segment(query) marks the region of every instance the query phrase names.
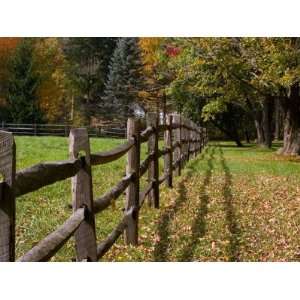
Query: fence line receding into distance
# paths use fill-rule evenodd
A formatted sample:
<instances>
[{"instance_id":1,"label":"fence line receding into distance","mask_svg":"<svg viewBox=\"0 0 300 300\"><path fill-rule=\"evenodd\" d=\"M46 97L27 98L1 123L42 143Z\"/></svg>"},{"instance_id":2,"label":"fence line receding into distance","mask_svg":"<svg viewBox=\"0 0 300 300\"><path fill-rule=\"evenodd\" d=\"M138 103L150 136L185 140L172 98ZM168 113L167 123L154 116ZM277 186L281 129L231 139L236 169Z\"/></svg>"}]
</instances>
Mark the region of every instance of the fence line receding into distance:
<instances>
[{"instance_id":1,"label":"fence line receding into distance","mask_svg":"<svg viewBox=\"0 0 300 300\"><path fill-rule=\"evenodd\" d=\"M26 262L50 260L65 243L74 235L77 261L97 261L105 254L123 233L127 244L138 245L138 220L140 210L147 198L150 206L159 208L160 186L164 181L168 187L172 187L173 175L180 175L181 169L188 160L200 153L207 142L207 132L205 128L199 127L191 121L175 114L168 115L166 124L160 125L156 114L148 114L146 130L141 130L139 119L129 118L127 124L127 141L108 152L90 153L90 145L88 131L84 128L75 128L70 130L69 145L70 159L63 161L57 161L38 164L23 170L16 172L15 144L13 134L5 131L0 131L0 174L4 177L0 185L0 261L15 261L15 205L17 197L34 191L40 188L71 177L72 199L73 214L61 225L16 261ZM113 188L98 198L93 198L91 167L97 165L109 163L119 158L127 153L126 176L121 179ZM124 214L119 223L106 239L97 244L95 228L95 219L96 215L111 205L125 190L126 196ZM140 161L141 144L148 142L148 154L144 161ZM144 190L140 191L140 178L148 171L148 184ZM164 156L164 174L159 178L159 168L158 159ZM159 150L158 143L160 133L164 134L164 148ZM85 156L78 156L83 152Z\"/></svg>"}]
</instances>

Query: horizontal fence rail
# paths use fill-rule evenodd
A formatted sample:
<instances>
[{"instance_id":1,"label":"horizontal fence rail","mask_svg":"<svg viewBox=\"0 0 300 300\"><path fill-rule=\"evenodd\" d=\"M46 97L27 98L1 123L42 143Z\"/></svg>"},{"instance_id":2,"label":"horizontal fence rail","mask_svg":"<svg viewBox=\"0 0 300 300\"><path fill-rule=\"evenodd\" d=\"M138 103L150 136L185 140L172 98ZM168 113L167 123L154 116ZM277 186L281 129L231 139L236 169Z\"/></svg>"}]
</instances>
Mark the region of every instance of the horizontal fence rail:
<instances>
[{"instance_id":1,"label":"horizontal fence rail","mask_svg":"<svg viewBox=\"0 0 300 300\"><path fill-rule=\"evenodd\" d=\"M173 184L173 175L179 175L186 162L200 153L208 141L207 131L179 115L175 114L168 115L166 124L158 124L158 118L156 114L147 114L147 128L142 130L140 126L140 120L132 118L128 120L126 133L127 141L121 145L109 151L94 153L90 153L89 133L87 129L70 129L69 147L70 159L62 161L40 163L16 173L16 165L15 146L13 133L0 130L0 173L4 179L0 184L0 261L15 261L15 199L20 196L37 190L43 187L68 178L72 178L72 202L73 214L59 227L17 260L21 262L44 261L50 260L73 235L75 237L76 261L97 261L109 250L119 237L123 234L127 244L138 245L138 224L139 212L147 199L150 207L159 208L160 185L164 183L171 188ZM126 175L109 190L99 197L93 197L91 166L109 163L127 154ZM113 204L125 192L126 198L123 218L105 240L97 244L95 230L95 216ZM146 158L140 161L141 144L147 142L148 152ZM147 173L148 183L144 190L140 191L140 181L142 176ZM160 157L164 158L163 174L159 177L159 166L158 162ZM163 135L164 147L160 150L158 140ZM31 128L29 124L23 124L25 128ZM78 156L82 151L84 155ZM17 124L6 124L12 126Z\"/></svg>"}]
</instances>

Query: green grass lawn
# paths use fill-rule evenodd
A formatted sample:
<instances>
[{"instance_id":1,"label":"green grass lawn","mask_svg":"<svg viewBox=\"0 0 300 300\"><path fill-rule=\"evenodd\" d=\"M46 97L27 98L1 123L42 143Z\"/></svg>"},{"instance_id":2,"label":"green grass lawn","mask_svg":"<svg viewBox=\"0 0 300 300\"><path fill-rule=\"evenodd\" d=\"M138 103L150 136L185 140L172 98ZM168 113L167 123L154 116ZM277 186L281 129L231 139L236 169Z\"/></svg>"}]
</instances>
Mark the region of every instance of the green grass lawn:
<instances>
[{"instance_id":1,"label":"green grass lawn","mask_svg":"<svg viewBox=\"0 0 300 300\"><path fill-rule=\"evenodd\" d=\"M182 176L175 179L173 190L161 187L161 206L159 210L143 207L140 214L140 243L138 247L126 247L121 238L104 257L104 261L300 261L300 165L297 159L283 158L275 154L278 144L271 150L260 149L251 144L239 149L228 142L218 144L213 142L201 155L187 164ZM17 199L17 256L22 255L65 220L72 212L67 206L71 199L70 180L66 180ZM42 161L60 160L68 158L68 142L67 138L41 137L16 137L17 151L17 168L21 169ZM126 156L108 165L93 167L93 181L94 197L99 196L115 184L124 174ZM116 226L122 215L123 199L119 199L115 209L110 208L96 216L98 243ZM92 152L106 150L120 144L123 140L101 139L91 139ZM52 260L59 261L69 261L75 257L73 238L58 253Z\"/></svg>"}]
</instances>

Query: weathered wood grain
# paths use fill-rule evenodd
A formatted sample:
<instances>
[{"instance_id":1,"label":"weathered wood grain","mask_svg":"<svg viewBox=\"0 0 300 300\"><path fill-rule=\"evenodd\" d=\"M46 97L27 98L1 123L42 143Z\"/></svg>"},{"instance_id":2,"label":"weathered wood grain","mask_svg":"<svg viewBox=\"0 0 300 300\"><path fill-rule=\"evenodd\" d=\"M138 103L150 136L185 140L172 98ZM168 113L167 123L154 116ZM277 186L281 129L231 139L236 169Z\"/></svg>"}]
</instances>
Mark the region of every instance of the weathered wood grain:
<instances>
[{"instance_id":1,"label":"weathered wood grain","mask_svg":"<svg viewBox=\"0 0 300 300\"><path fill-rule=\"evenodd\" d=\"M90 154L91 165L95 165L104 164L114 161L118 159L128 152L134 144L134 140L130 140L124 144L117 147L116 148L109 151Z\"/></svg>"},{"instance_id":2,"label":"weathered wood grain","mask_svg":"<svg viewBox=\"0 0 300 300\"><path fill-rule=\"evenodd\" d=\"M153 188L149 194L148 200L149 206L154 206L155 208L159 208L159 182L158 184L159 176L159 166L158 162L159 156L158 158L159 153L158 146L158 134L157 130L158 124L158 118L156 113L148 113L147 116L147 126L153 127L155 129L153 134L149 137L148 142L148 153L150 153L154 152L154 157L152 161L150 163L148 173L148 183L153 182Z\"/></svg>"},{"instance_id":3,"label":"weathered wood grain","mask_svg":"<svg viewBox=\"0 0 300 300\"><path fill-rule=\"evenodd\" d=\"M132 215L132 217L128 218L128 225L125 229L125 236L124 234L126 244L137 245L138 243L138 222L139 192L140 174L139 176L140 166L140 122L138 119L130 118L129 117L127 125L127 136L128 140L134 138L135 142L134 146L128 151L127 157L126 174L128 175L134 172L136 175L130 183L126 190L125 214L132 209L135 209L135 214Z\"/></svg>"},{"instance_id":4,"label":"weathered wood grain","mask_svg":"<svg viewBox=\"0 0 300 300\"><path fill-rule=\"evenodd\" d=\"M181 143L182 137L182 132L181 134L182 128L180 127L174 130L174 142L175 144L173 146L174 150L174 154L173 156L176 163L176 168L174 173L176 176L180 176L181 174L181 159L180 161L182 150L182 141ZM178 114L174 114L173 116L173 120L175 124L180 124L181 126L181 116ZM175 146L176 144L176 148Z\"/></svg>"},{"instance_id":5,"label":"weathered wood grain","mask_svg":"<svg viewBox=\"0 0 300 300\"><path fill-rule=\"evenodd\" d=\"M154 152L151 152L140 165L140 177L144 175L144 174L148 169L150 163L154 158L155 155Z\"/></svg>"},{"instance_id":6,"label":"weathered wood grain","mask_svg":"<svg viewBox=\"0 0 300 300\"><path fill-rule=\"evenodd\" d=\"M169 176L166 175L164 175L160 177L159 180L159 185L163 183L167 178Z\"/></svg>"},{"instance_id":7,"label":"weathered wood grain","mask_svg":"<svg viewBox=\"0 0 300 300\"><path fill-rule=\"evenodd\" d=\"M70 216L67 221L41 241L28 252L18 259L19 262L43 262L48 261L51 257L55 255L60 248L66 243L83 221L85 217L85 208L80 208Z\"/></svg>"},{"instance_id":8,"label":"weathered wood grain","mask_svg":"<svg viewBox=\"0 0 300 300\"><path fill-rule=\"evenodd\" d=\"M71 177L76 175L77 172L81 169L84 164L84 159L77 158L63 161L50 162L40 163L29 168L17 172L16 177L14 191L16 197L20 196L39 189L40 188Z\"/></svg>"},{"instance_id":9,"label":"weathered wood grain","mask_svg":"<svg viewBox=\"0 0 300 300\"><path fill-rule=\"evenodd\" d=\"M173 172L172 168L173 160L172 138L172 129L173 117L172 115L168 115L166 121L168 126L166 132L165 130L164 139L165 148L170 151L168 151L165 155L164 160L164 173L167 178L166 182L167 186L171 188L173 184Z\"/></svg>"},{"instance_id":10,"label":"weathered wood grain","mask_svg":"<svg viewBox=\"0 0 300 300\"><path fill-rule=\"evenodd\" d=\"M85 151L85 163L82 169L72 179L72 190L73 210L75 211L82 207L86 207L86 217L77 230L76 229L75 235L76 257L77 261L81 261L85 259L88 261L96 261L97 259L95 224L93 208L92 176L91 172L90 155L90 147L87 129L81 128L70 130L70 142L69 149L71 158L74 159L78 158L80 152Z\"/></svg>"},{"instance_id":11,"label":"weathered wood grain","mask_svg":"<svg viewBox=\"0 0 300 300\"><path fill-rule=\"evenodd\" d=\"M154 133L155 129L153 126L147 126L147 127L142 133L141 131L140 138L140 142L142 143L147 142L150 136Z\"/></svg>"},{"instance_id":12,"label":"weathered wood grain","mask_svg":"<svg viewBox=\"0 0 300 300\"><path fill-rule=\"evenodd\" d=\"M15 151L15 145L13 137L11 133L0 131L0 174L3 178L0 188L0 262L15 261L15 197L13 192L15 175L16 170Z\"/></svg>"}]
</instances>

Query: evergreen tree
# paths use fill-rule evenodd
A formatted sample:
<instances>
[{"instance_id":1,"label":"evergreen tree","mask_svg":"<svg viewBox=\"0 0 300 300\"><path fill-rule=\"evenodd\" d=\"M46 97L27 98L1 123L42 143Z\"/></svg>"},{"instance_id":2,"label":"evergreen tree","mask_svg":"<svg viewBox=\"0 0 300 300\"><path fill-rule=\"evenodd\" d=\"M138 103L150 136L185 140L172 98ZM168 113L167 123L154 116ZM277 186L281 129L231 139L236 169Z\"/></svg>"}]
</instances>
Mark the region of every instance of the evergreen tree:
<instances>
[{"instance_id":1,"label":"evergreen tree","mask_svg":"<svg viewBox=\"0 0 300 300\"><path fill-rule=\"evenodd\" d=\"M103 37L102 38L88 37L84 38L80 37L81 38L68 38L62 39L68 63L68 74L71 81L76 103L82 112L83 111L87 119L95 114L95 105L103 95L106 80L108 72L108 68L110 60L116 45L117 38Z\"/></svg>"},{"instance_id":2,"label":"evergreen tree","mask_svg":"<svg viewBox=\"0 0 300 300\"><path fill-rule=\"evenodd\" d=\"M105 117L121 119L126 119L134 114L135 111L138 107L138 96L143 87L144 82L142 72L142 67L140 51L138 44L138 38L120 38L118 41L109 66L109 72L106 84L105 95L103 96L99 105L100 110Z\"/></svg>"},{"instance_id":3,"label":"evergreen tree","mask_svg":"<svg viewBox=\"0 0 300 300\"><path fill-rule=\"evenodd\" d=\"M11 59L9 67L10 71L10 76L8 82L8 96L7 94L8 109L11 121L18 123L37 123L42 121L42 116L37 103L37 93L36 93L39 82L39 76L34 72L33 63L33 40L28 38L29 39L23 39L18 46L14 55Z\"/></svg>"}]
</instances>

